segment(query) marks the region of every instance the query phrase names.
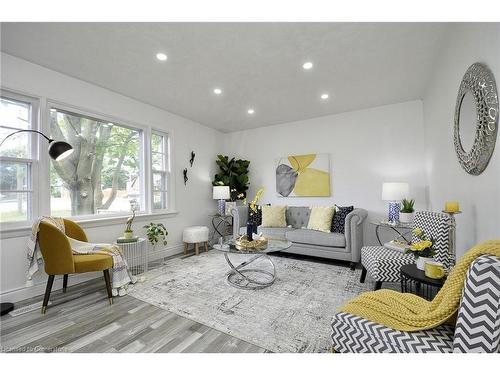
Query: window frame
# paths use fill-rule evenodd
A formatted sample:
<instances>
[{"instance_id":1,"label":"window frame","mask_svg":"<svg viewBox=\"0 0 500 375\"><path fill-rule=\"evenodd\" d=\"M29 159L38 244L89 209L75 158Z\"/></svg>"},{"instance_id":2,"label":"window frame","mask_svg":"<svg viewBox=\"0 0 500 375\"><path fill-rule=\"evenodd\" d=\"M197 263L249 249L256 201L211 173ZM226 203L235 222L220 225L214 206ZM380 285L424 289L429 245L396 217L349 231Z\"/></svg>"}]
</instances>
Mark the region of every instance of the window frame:
<instances>
[{"instance_id":1,"label":"window frame","mask_svg":"<svg viewBox=\"0 0 500 375\"><path fill-rule=\"evenodd\" d=\"M171 165L170 161L171 157L170 136L167 132L152 127L149 139L150 148L152 143L153 135L161 136L163 139L163 160L164 170L155 170L153 167L153 153L159 153L150 149L149 156L150 154L150 169L151 197L150 201L151 207L151 213L169 212L171 209L171 197L170 199L171 191ZM157 191L165 193L165 208L155 209L154 206L154 193ZM160 173L164 179L164 190L154 190L154 174Z\"/></svg>"},{"instance_id":2,"label":"window frame","mask_svg":"<svg viewBox=\"0 0 500 375\"><path fill-rule=\"evenodd\" d=\"M27 190L10 191L12 192L27 193L27 220L13 221L4 222L0 223L2 231L21 226L29 225L39 212L39 194L35 191L34 187L39 178L39 150L41 146L40 142L47 142L47 140L38 133L29 133L29 147L30 157L26 158L4 157L0 155L0 161L18 163L27 165ZM40 99L33 96L2 87L0 90L0 97L17 102L25 103L30 105L30 127L26 129L40 131ZM11 128L13 132L22 129L16 128Z\"/></svg>"},{"instance_id":3,"label":"window frame","mask_svg":"<svg viewBox=\"0 0 500 375\"><path fill-rule=\"evenodd\" d=\"M145 153L145 143L147 127L131 123L131 122L95 112L86 110L73 106L54 101L47 101L46 112L47 121L46 124L46 134L50 134L51 108L74 115L96 120L102 122L109 122L121 127L136 131L139 133L140 176L139 176L141 187L141 204L140 211L136 211L136 215L146 215L150 213L147 201L147 196L146 191L149 187L147 183L144 171L146 167L146 162L144 157ZM119 213L83 215L69 216L66 218L76 221L87 221L121 217L127 217L131 215L132 211L124 211ZM51 216L51 209L50 202L51 198L50 189L50 166L51 160L47 155L46 171L43 171L48 188L44 193L48 203L45 211Z\"/></svg>"},{"instance_id":4,"label":"window frame","mask_svg":"<svg viewBox=\"0 0 500 375\"><path fill-rule=\"evenodd\" d=\"M37 130L45 134L50 134L50 108L54 107L85 116L114 123L143 132L140 138L143 164L144 168L141 168L141 177L144 187L141 198L144 203L140 213L136 214L136 219L144 218L148 220L164 218L177 215L175 195L175 176L171 171L171 167L175 165L174 154L174 131L166 124L159 126L154 124L146 125L114 116L107 115L96 110L92 110L37 94L22 91L6 86L0 86L0 93L10 98L19 97L21 101L29 100L32 105L33 124L36 116L36 125L31 126L33 130ZM50 215L50 157L46 151L48 146L46 138L31 132L32 142L32 168L31 179L33 187L31 220L0 223L0 232L3 239L29 235L33 220L42 215ZM168 136L168 148L169 176L168 182L167 209L163 210L152 210L153 205L150 143L152 129ZM124 218L130 217L130 213L125 212L107 215L100 214L76 216L68 217L80 224L85 228L99 227L104 224L113 225L122 223Z\"/></svg>"}]
</instances>

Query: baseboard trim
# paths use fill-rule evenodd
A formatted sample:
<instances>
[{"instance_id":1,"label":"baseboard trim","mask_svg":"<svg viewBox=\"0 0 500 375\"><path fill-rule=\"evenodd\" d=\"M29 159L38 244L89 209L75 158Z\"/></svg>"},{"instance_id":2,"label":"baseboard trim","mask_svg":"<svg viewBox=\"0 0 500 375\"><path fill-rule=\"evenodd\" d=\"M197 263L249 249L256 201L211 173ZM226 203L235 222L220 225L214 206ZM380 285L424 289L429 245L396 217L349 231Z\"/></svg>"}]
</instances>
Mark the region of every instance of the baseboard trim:
<instances>
[{"instance_id":1,"label":"baseboard trim","mask_svg":"<svg viewBox=\"0 0 500 375\"><path fill-rule=\"evenodd\" d=\"M0 294L0 300L3 302L10 302L15 303L30 298L44 295L46 284L46 277L42 280L35 283L37 284L28 287L24 286L5 291ZM152 261L178 254L183 252L183 244L181 243L156 250L149 253L149 261ZM102 272L95 272L81 275L77 274L73 274L69 275L68 286L75 285L97 278L102 277ZM62 284L63 276L56 276L52 290L55 291L62 289Z\"/></svg>"}]
</instances>

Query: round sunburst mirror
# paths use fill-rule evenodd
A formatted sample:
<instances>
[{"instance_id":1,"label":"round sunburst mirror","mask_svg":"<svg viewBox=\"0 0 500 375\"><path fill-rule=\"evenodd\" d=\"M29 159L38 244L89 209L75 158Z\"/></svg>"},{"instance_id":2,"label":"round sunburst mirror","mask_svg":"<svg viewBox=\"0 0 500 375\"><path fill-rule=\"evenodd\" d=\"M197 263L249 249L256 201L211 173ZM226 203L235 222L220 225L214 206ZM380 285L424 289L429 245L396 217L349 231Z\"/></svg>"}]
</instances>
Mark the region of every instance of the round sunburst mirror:
<instances>
[{"instance_id":1,"label":"round sunburst mirror","mask_svg":"<svg viewBox=\"0 0 500 375\"><path fill-rule=\"evenodd\" d=\"M469 174L478 175L485 170L494 151L498 127L498 95L494 75L486 65L481 63L475 63L468 68L461 82L456 103L454 121L454 143L457 156L461 165Z\"/></svg>"}]
</instances>

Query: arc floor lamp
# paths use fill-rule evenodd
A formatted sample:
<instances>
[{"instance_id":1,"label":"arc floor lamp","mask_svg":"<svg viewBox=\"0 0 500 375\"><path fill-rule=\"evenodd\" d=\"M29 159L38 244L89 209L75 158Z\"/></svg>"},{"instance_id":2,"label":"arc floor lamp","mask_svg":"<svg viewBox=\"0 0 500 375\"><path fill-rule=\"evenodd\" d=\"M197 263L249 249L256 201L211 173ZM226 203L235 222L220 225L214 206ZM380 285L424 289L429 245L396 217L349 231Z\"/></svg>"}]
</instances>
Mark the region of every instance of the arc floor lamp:
<instances>
[{"instance_id":1,"label":"arc floor lamp","mask_svg":"<svg viewBox=\"0 0 500 375\"><path fill-rule=\"evenodd\" d=\"M0 143L0 147L2 146L6 139L18 133L23 132L31 132L36 133L42 136L49 142L48 151L50 157L54 160L58 161L62 160L70 155L74 150L72 146L66 142L62 141L56 141L48 137L40 131L28 129L22 129L14 132L6 136ZM2 316L8 313L14 309L14 303L7 303L1 302L1 314Z\"/></svg>"}]
</instances>

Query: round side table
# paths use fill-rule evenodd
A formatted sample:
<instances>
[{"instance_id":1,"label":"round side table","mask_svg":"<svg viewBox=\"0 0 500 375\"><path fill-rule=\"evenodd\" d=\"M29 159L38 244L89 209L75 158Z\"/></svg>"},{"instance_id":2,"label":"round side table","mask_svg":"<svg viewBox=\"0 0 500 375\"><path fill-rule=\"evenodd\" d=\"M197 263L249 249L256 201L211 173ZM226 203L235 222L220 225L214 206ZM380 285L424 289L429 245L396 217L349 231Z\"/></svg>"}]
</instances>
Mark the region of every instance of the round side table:
<instances>
[{"instance_id":1,"label":"round side table","mask_svg":"<svg viewBox=\"0 0 500 375\"><path fill-rule=\"evenodd\" d=\"M412 293L431 301L441 288L446 280L446 276L440 279L434 279L426 277L424 271L418 269L415 264L409 264L401 267L400 274L401 272L401 291L404 293Z\"/></svg>"}]
</instances>

